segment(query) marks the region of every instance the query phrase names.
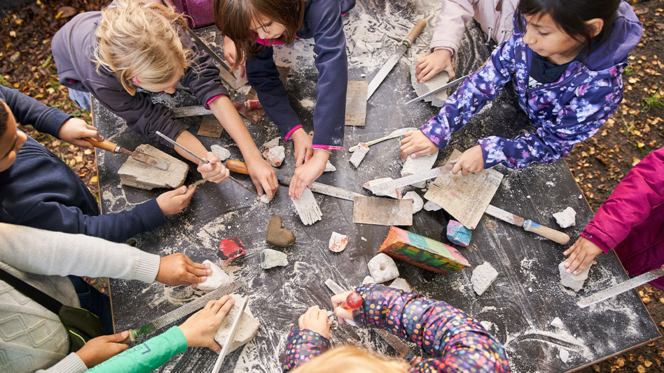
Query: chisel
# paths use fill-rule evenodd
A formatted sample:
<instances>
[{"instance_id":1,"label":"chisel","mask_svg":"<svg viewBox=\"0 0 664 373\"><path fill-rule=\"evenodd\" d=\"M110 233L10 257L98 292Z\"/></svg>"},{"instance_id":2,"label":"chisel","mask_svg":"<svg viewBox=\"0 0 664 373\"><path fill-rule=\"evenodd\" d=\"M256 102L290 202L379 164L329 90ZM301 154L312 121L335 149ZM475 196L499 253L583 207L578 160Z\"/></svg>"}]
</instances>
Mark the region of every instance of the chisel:
<instances>
[{"instance_id":1,"label":"chisel","mask_svg":"<svg viewBox=\"0 0 664 373\"><path fill-rule=\"evenodd\" d=\"M86 141L97 148L109 151L113 153L120 153L128 155L137 161L159 169L165 171L170 167L170 163L164 160L161 160L139 151L130 151L108 140L99 141L92 138L82 138Z\"/></svg>"},{"instance_id":2,"label":"chisel","mask_svg":"<svg viewBox=\"0 0 664 373\"><path fill-rule=\"evenodd\" d=\"M464 76L446 84L438 88L432 90L420 96L405 103L405 105L415 102L424 98L432 95L444 90L452 87L463 82L470 74Z\"/></svg>"},{"instance_id":3,"label":"chisel","mask_svg":"<svg viewBox=\"0 0 664 373\"><path fill-rule=\"evenodd\" d=\"M496 207L489 204L485 212L487 214L514 225L525 228L524 230L535 233L541 236L563 245L567 244L571 238L566 234L538 224L530 220L526 220L523 218Z\"/></svg>"},{"instance_id":4,"label":"chisel","mask_svg":"<svg viewBox=\"0 0 664 373\"><path fill-rule=\"evenodd\" d=\"M138 329L129 329L129 341L134 342L139 335L151 333L156 330L168 325L204 307L208 302L217 300L226 295L231 294L240 288L246 286L245 280L237 280L211 292L156 319L151 322L144 325Z\"/></svg>"},{"instance_id":5,"label":"chisel","mask_svg":"<svg viewBox=\"0 0 664 373\"><path fill-rule=\"evenodd\" d=\"M578 307L584 308L617 295L664 276L664 265L663 267L655 269L635 277L622 283L584 298L577 302Z\"/></svg>"}]
</instances>

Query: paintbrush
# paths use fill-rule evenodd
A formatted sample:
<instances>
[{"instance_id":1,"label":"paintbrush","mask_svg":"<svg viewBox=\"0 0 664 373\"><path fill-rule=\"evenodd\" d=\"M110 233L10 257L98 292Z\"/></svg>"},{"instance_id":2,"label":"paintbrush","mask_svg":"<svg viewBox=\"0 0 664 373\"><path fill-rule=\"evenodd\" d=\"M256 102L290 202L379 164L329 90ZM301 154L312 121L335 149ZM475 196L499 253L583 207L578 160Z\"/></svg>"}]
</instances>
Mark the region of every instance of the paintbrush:
<instances>
[{"instance_id":1,"label":"paintbrush","mask_svg":"<svg viewBox=\"0 0 664 373\"><path fill-rule=\"evenodd\" d=\"M211 164L208 160L203 158L199 156L180 144L179 144L163 134L158 131L155 133L173 145L178 147L192 156L201 162L207 164ZM245 189L253 193L254 194L258 195L258 193L250 188L231 176L228 178Z\"/></svg>"}]
</instances>

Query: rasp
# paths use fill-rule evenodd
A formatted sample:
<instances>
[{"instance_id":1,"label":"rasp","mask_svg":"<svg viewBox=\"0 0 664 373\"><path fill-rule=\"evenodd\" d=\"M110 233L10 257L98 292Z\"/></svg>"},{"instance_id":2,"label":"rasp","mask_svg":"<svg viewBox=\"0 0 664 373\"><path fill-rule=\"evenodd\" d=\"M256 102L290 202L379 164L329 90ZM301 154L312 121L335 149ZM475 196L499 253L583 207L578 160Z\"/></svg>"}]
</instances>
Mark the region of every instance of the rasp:
<instances>
[{"instance_id":1,"label":"rasp","mask_svg":"<svg viewBox=\"0 0 664 373\"><path fill-rule=\"evenodd\" d=\"M617 295L664 276L664 267L655 269L635 277L622 283L584 298L577 302L578 307L584 308Z\"/></svg>"},{"instance_id":2,"label":"rasp","mask_svg":"<svg viewBox=\"0 0 664 373\"><path fill-rule=\"evenodd\" d=\"M524 230L535 233L541 236L563 245L567 244L571 238L566 234L539 224L530 220L526 220L521 217L491 205L489 205L486 210L485 213L492 216L509 223L523 228Z\"/></svg>"},{"instance_id":3,"label":"rasp","mask_svg":"<svg viewBox=\"0 0 664 373\"><path fill-rule=\"evenodd\" d=\"M235 331L236 331L240 320L243 314L249 299L249 296L247 295L240 306L239 311L234 320L229 333L225 341L221 352L216 360L215 364L213 368L212 373L218 373L220 370L226 354L227 354L231 344L232 344Z\"/></svg>"}]
</instances>

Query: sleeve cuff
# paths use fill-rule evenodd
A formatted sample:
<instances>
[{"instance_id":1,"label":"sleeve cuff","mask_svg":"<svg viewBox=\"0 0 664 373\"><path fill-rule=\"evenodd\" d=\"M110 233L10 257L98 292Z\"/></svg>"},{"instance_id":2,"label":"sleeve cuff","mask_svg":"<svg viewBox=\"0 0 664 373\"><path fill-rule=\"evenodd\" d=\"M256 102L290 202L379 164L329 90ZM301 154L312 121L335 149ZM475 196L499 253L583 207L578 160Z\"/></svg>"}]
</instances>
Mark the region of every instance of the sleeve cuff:
<instances>
[{"instance_id":1,"label":"sleeve cuff","mask_svg":"<svg viewBox=\"0 0 664 373\"><path fill-rule=\"evenodd\" d=\"M76 353L71 353L49 369L48 368L48 372L57 373L82 373L87 371L89 369L87 367Z\"/></svg>"},{"instance_id":2,"label":"sleeve cuff","mask_svg":"<svg viewBox=\"0 0 664 373\"><path fill-rule=\"evenodd\" d=\"M338 151L343 150L343 147L327 145L312 145L312 149L317 149L332 150L336 150Z\"/></svg>"},{"instance_id":3,"label":"sleeve cuff","mask_svg":"<svg viewBox=\"0 0 664 373\"><path fill-rule=\"evenodd\" d=\"M220 97L226 96L228 95L223 94L219 94L215 96L214 96L207 101L205 105L205 108L209 110L209 105L215 100Z\"/></svg>"},{"instance_id":4,"label":"sleeve cuff","mask_svg":"<svg viewBox=\"0 0 664 373\"><path fill-rule=\"evenodd\" d=\"M47 133L57 138L59 138L58 134L63 124L70 119L74 118L73 116L65 113L57 109L53 108L52 112L47 119L47 123L42 124L39 129L41 133L42 132Z\"/></svg>"},{"instance_id":5,"label":"sleeve cuff","mask_svg":"<svg viewBox=\"0 0 664 373\"><path fill-rule=\"evenodd\" d=\"M431 48L430 46L430 52L432 53L436 51L437 50L446 49L444 50L449 50L451 53L451 57L454 57L456 53L456 51L454 48L445 46L435 46L437 47L432 46Z\"/></svg>"},{"instance_id":6,"label":"sleeve cuff","mask_svg":"<svg viewBox=\"0 0 664 373\"><path fill-rule=\"evenodd\" d=\"M176 343L177 349L177 353L182 353L188 350L188 343L185 336L181 330L178 326L173 326L163 334L172 336Z\"/></svg>"},{"instance_id":7,"label":"sleeve cuff","mask_svg":"<svg viewBox=\"0 0 664 373\"><path fill-rule=\"evenodd\" d=\"M135 270L135 274L134 279L147 283L151 283L155 281L157 276L160 265L160 256L141 251L139 254L138 262Z\"/></svg>"},{"instance_id":8,"label":"sleeve cuff","mask_svg":"<svg viewBox=\"0 0 664 373\"><path fill-rule=\"evenodd\" d=\"M162 225L166 224L168 221L167 217L164 214L158 204L156 198L139 205L135 207L136 211L140 216L141 220L145 227L146 231L150 231L155 229Z\"/></svg>"},{"instance_id":9,"label":"sleeve cuff","mask_svg":"<svg viewBox=\"0 0 664 373\"><path fill-rule=\"evenodd\" d=\"M611 248L595 235L591 233L587 233L585 230L579 235L587 239L596 245L606 254L608 254L611 249Z\"/></svg>"},{"instance_id":10,"label":"sleeve cuff","mask_svg":"<svg viewBox=\"0 0 664 373\"><path fill-rule=\"evenodd\" d=\"M288 142L291 140L291 137L293 133L297 130L301 128L303 128L303 126L301 124L293 128L288 132L284 138L285 141Z\"/></svg>"}]
</instances>

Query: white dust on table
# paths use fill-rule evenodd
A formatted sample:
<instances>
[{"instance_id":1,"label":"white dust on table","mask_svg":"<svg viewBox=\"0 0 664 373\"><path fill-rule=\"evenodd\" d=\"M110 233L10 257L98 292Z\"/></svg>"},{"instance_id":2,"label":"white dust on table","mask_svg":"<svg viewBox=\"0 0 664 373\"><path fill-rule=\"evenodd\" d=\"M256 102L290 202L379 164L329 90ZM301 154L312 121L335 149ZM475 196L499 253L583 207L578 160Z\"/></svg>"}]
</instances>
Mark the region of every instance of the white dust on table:
<instances>
[{"instance_id":1,"label":"white dust on table","mask_svg":"<svg viewBox=\"0 0 664 373\"><path fill-rule=\"evenodd\" d=\"M304 99L300 101L300 102L303 107L308 109L311 108L315 107L315 103L312 100L308 99Z\"/></svg>"}]
</instances>

